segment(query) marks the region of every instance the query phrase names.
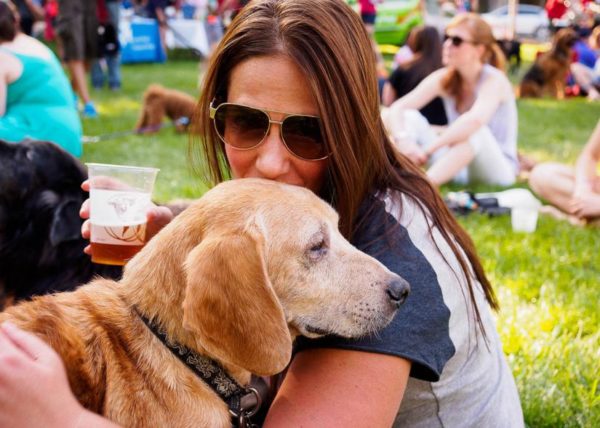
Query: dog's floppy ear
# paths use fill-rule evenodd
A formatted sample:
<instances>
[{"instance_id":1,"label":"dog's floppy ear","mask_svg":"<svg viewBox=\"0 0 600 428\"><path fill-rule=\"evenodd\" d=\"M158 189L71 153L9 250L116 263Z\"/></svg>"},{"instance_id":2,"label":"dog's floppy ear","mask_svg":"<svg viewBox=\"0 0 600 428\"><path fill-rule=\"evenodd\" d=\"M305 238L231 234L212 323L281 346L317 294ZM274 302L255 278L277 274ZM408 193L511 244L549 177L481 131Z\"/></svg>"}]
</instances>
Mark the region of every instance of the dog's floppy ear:
<instances>
[{"instance_id":1,"label":"dog's floppy ear","mask_svg":"<svg viewBox=\"0 0 600 428\"><path fill-rule=\"evenodd\" d=\"M78 239L80 238L81 222L79 214L80 201L73 199L67 199L62 201L54 210L50 229L50 241L53 246L58 246L60 243Z\"/></svg>"},{"instance_id":2,"label":"dog's floppy ear","mask_svg":"<svg viewBox=\"0 0 600 428\"><path fill-rule=\"evenodd\" d=\"M224 361L232 363L259 375L272 375L283 370L291 358L292 342L283 311L267 275L262 247L262 237L251 236L248 231L243 233L208 237L192 250L185 262L187 280L183 311L184 327L195 334L201 345L211 354Z\"/></svg>"}]
</instances>

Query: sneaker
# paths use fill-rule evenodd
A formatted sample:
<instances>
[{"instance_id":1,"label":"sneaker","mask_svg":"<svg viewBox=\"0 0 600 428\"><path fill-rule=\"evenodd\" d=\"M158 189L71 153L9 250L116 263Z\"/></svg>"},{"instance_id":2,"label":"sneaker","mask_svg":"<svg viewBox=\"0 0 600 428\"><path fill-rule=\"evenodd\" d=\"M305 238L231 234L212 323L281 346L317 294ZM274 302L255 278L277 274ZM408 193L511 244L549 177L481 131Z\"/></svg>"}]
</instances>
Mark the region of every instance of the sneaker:
<instances>
[{"instance_id":1,"label":"sneaker","mask_svg":"<svg viewBox=\"0 0 600 428\"><path fill-rule=\"evenodd\" d=\"M90 101L84 105L83 111L82 113L83 117L88 118L96 118L98 115L98 113L93 102Z\"/></svg>"}]
</instances>

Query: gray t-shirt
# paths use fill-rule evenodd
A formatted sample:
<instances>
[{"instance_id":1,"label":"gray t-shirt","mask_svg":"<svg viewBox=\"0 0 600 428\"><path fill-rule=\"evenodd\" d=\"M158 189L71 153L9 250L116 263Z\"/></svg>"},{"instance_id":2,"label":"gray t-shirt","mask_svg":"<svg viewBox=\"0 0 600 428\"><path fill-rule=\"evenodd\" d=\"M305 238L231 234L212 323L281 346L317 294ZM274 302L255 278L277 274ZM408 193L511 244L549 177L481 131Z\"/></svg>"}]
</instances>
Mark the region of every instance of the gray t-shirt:
<instances>
[{"instance_id":1,"label":"gray t-shirt","mask_svg":"<svg viewBox=\"0 0 600 428\"><path fill-rule=\"evenodd\" d=\"M465 279L457 260L438 230L433 228L434 243L430 236L426 218L416 204L407 197L394 193L371 198L362 206L362 212L369 210L367 219L354 236L353 245L375 257L390 269L405 278L411 284L411 293L390 325L378 334L357 340L348 340L333 336L316 340L298 339L297 350L320 347L334 347L395 355L412 361L410 378L394 426L421 427L524 427L519 397L513 377L504 357L493 319L481 287L474 278L476 299L488 340L486 344L474 319ZM390 238L380 238L390 227L393 231Z\"/></svg>"}]
</instances>

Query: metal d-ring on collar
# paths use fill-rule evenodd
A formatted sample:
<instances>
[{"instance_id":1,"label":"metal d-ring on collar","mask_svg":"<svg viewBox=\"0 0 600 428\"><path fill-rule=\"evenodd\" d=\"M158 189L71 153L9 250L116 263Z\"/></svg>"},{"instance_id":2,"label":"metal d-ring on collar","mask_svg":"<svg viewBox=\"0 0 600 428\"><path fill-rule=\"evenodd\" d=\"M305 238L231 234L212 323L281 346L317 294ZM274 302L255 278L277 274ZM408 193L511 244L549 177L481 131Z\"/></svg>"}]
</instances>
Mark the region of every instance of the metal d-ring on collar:
<instances>
[{"instance_id":1,"label":"metal d-ring on collar","mask_svg":"<svg viewBox=\"0 0 600 428\"><path fill-rule=\"evenodd\" d=\"M153 334L180 360L209 386L228 406L232 421L232 426L246 428L256 427L249 419L257 413L261 406L262 400L258 391L251 387L243 387L236 382L217 361L198 354L183 345L171 341L167 336L165 330L141 314L137 308L133 309Z\"/></svg>"}]
</instances>

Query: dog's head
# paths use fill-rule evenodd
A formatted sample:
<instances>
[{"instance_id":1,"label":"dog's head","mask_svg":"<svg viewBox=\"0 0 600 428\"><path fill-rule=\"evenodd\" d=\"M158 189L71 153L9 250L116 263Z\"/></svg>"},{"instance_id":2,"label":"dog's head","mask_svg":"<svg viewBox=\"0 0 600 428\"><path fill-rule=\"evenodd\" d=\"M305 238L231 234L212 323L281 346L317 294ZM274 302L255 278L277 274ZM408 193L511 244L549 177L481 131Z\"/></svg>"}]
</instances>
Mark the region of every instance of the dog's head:
<instances>
[{"instance_id":1,"label":"dog's head","mask_svg":"<svg viewBox=\"0 0 600 428\"><path fill-rule=\"evenodd\" d=\"M553 49L557 52L568 57L569 58L571 50L578 39L578 35L573 29L569 28L563 28L556 32L553 39Z\"/></svg>"},{"instance_id":2,"label":"dog's head","mask_svg":"<svg viewBox=\"0 0 600 428\"><path fill-rule=\"evenodd\" d=\"M182 269L184 283L182 324L197 339L198 347L223 361L262 375L277 373L285 367L291 356L293 338L299 334L311 337L333 334L348 337L358 337L380 329L389 323L409 291L408 284L377 261L354 248L337 230L338 216L332 208L307 189L258 179L243 179L224 183L207 192L203 198L186 210L158 235L126 267L124 280L143 277L143 272L154 264L154 271L148 279L165 277L155 268L159 257L174 259L173 270Z\"/></svg>"},{"instance_id":3,"label":"dog's head","mask_svg":"<svg viewBox=\"0 0 600 428\"><path fill-rule=\"evenodd\" d=\"M80 187L87 174L83 165L75 158L55 144L49 142L28 140L16 144L0 141L0 283L4 284L7 294L19 299L52 291L71 289L87 280L91 277L89 258L82 251L86 244L80 234L82 221L79 217L79 210L87 195Z\"/></svg>"}]
</instances>

